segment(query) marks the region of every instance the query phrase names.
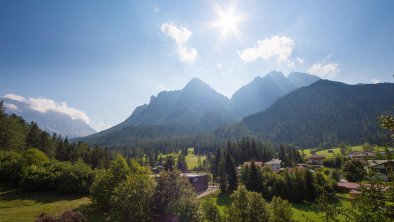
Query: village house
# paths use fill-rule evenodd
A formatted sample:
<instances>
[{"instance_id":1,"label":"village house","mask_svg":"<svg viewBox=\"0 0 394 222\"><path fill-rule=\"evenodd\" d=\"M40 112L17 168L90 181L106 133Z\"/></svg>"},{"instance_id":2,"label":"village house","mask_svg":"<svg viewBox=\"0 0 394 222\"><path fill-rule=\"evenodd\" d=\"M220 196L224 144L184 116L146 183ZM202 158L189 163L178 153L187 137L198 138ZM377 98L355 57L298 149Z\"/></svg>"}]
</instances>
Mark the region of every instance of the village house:
<instances>
[{"instance_id":1,"label":"village house","mask_svg":"<svg viewBox=\"0 0 394 222\"><path fill-rule=\"evenodd\" d=\"M350 159L357 159L361 160L368 159L375 157L375 153L367 151L361 151L357 152L352 152L348 155Z\"/></svg>"},{"instance_id":2,"label":"village house","mask_svg":"<svg viewBox=\"0 0 394 222\"><path fill-rule=\"evenodd\" d=\"M281 169L281 160L279 159L272 159L272 160L265 163L265 165L269 167L274 172L279 172Z\"/></svg>"},{"instance_id":3,"label":"village house","mask_svg":"<svg viewBox=\"0 0 394 222\"><path fill-rule=\"evenodd\" d=\"M349 192L353 190L358 190L360 188L360 184L358 183L353 182L349 182L345 180L342 180L338 182L336 186L336 189L340 191L348 193Z\"/></svg>"},{"instance_id":4,"label":"village house","mask_svg":"<svg viewBox=\"0 0 394 222\"><path fill-rule=\"evenodd\" d=\"M313 165L322 165L323 163L324 158L325 160L325 156L321 155L313 155L309 157L309 159L308 163L312 164Z\"/></svg>"},{"instance_id":5,"label":"village house","mask_svg":"<svg viewBox=\"0 0 394 222\"><path fill-rule=\"evenodd\" d=\"M208 175L206 174L198 174L186 173L185 176L187 176L194 189L195 192L198 193L202 192L208 189L208 180L209 182Z\"/></svg>"},{"instance_id":6,"label":"village house","mask_svg":"<svg viewBox=\"0 0 394 222\"><path fill-rule=\"evenodd\" d=\"M394 168L394 161L392 160L368 160L368 164L365 168L368 172L370 168L371 169L375 172L376 172L378 177L383 180L386 181L390 180L394 180L394 172L393 174Z\"/></svg>"}]
</instances>

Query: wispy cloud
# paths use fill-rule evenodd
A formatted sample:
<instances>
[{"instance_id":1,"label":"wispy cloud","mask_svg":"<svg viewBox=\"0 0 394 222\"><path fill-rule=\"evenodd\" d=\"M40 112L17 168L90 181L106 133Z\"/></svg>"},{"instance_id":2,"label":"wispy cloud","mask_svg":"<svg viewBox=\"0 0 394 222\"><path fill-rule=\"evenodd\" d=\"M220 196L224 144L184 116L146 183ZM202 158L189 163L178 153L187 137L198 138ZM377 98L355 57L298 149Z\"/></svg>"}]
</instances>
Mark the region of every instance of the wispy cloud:
<instances>
[{"instance_id":1,"label":"wispy cloud","mask_svg":"<svg viewBox=\"0 0 394 222\"><path fill-rule=\"evenodd\" d=\"M285 36L274 35L270 37L262 40L257 41L256 45L253 47L238 51L240 58L245 62L249 63L254 62L259 59L267 60L272 59L276 59L276 61L280 63L285 62L289 62L289 57L291 56L295 44L293 39L289 37ZM292 63L290 60L290 64Z\"/></svg>"},{"instance_id":2,"label":"wispy cloud","mask_svg":"<svg viewBox=\"0 0 394 222\"><path fill-rule=\"evenodd\" d=\"M198 56L198 53L196 49L188 46L187 47L187 43L192 34L192 32L188 29L185 27L181 27L183 26L177 27L176 25L169 23L163 23L160 28L163 33L164 33L170 38L175 41L177 47L177 51L180 61L185 62L191 62L195 61Z\"/></svg>"},{"instance_id":3,"label":"wispy cloud","mask_svg":"<svg viewBox=\"0 0 394 222\"><path fill-rule=\"evenodd\" d=\"M319 76L323 78L330 78L336 75L340 72L340 64L336 63L316 63L311 66L308 71L310 73Z\"/></svg>"},{"instance_id":4,"label":"wispy cloud","mask_svg":"<svg viewBox=\"0 0 394 222\"><path fill-rule=\"evenodd\" d=\"M56 102L56 101L44 98L27 98L14 94L7 94L1 97L5 98L22 103L25 103L29 109L39 112L44 113L51 111L61 113L66 115L73 119L80 119L87 123L87 124L91 123L89 118L84 112L74 108L68 106L67 103L63 102ZM8 108L19 108L14 104L8 104Z\"/></svg>"},{"instance_id":5,"label":"wispy cloud","mask_svg":"<svg viewBox=\"0 0 394 222\"><path fill-rule=\"evenodd\" d=\"M5 103L4 104L5 108L10 110L14 111L18 110L18 108L15 104Z\"/></svg>"},{"instance_id":6,"label":"wispy cloud","mask_svg":"<svg viewBox=\"0 0 394 222\"><path fill-rule=\"evenodd\" d=\"M23 97L15 94L7 94L1 97L16 101L22 102L26 102L26 98Z\"/></svg>"}]
</instances>

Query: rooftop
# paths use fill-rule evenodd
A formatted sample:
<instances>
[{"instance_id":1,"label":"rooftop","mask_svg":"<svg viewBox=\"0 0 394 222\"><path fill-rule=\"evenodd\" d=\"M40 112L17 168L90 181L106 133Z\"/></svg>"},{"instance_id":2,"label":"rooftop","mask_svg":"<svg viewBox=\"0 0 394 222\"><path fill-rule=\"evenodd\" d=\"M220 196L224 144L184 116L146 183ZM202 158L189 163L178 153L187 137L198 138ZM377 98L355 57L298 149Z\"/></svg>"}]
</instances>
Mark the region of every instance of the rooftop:
<instances>
[{"instance_id":1,"label":"rooftop","mask_svg":"<svg viewBox=\"0 0 394 222\"><path fill-rule=\"evenodd\" d=\"M279 159L272 159L272 160L265 163L267 165L274 165L281 164L281 160Z\"/></svg>"}]
</instances>

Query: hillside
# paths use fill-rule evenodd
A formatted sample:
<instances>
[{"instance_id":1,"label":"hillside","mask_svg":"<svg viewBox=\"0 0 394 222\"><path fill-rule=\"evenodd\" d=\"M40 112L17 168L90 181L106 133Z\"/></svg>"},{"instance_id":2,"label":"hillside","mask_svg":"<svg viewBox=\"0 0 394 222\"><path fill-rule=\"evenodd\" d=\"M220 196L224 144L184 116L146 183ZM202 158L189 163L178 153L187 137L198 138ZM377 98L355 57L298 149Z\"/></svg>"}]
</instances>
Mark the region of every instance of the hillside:
<instances>
[{"instance_id":1,"label":"hillside","mask_svg":"<svg viewBox=\"0 0 394 222\"><path fill-rule=\"evenodd\" d=\"M355 144L359 144L368 141L372 143L388 136L379 127L377 118L380 114L393 113L394 95L394 84L389 83L358 85L349 85L342 83L325 80L319 80L319 81L307 87L301 88L283 97L266 110L251 116L244 118L241 123L232 128L237 132L242 131L250 131L260 139L283 143L291 143L305 147L313 147L320 144L325 145L337 144L342 141L346 143Z\"/></svg>"}]
</instances>

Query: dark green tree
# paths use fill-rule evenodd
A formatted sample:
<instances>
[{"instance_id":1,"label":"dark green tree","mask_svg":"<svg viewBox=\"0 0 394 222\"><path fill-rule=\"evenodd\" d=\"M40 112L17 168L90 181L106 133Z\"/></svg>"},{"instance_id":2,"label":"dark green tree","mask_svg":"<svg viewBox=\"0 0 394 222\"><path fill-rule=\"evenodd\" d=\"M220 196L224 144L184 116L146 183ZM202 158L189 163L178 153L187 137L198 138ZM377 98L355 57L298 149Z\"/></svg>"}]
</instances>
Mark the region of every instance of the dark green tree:
<instances>
[{"instance_id":1,"label":"dark green tree","mask_svg":"<svg viewBox=\"0 0 394 222\"><path fill-rule=\"evenodd\" d=\"M188 168L185 156L181 153L180 153L178 157L177 164L177 168L184 173L187 172Z\"/></svg>"},{"instance_id":2,"label":"dark green tree","mask_svg":"<svg viewBox=\"0 0 394 222\"><path fill-rule=\"evenodd\" d=\"M175 163L174 157L172 155L168 155L166 159L166 161L164 165L165 172L166 171L172 171L174 169Z\"/></svg>"},{"instance_id":3,"label":"dark green tree","mask_svg":"<svg viewBox=\"0 0 394 222\"><path fill-rule=\"evenodd\" d=\"M362 161L356 160L349 160L344 163L342 167L342 171L345 178L349 181L353 182L357 182L362 180L366 174L366 170L365 172L364 167L361 162Z\"/></svg>"}]
</instances>

